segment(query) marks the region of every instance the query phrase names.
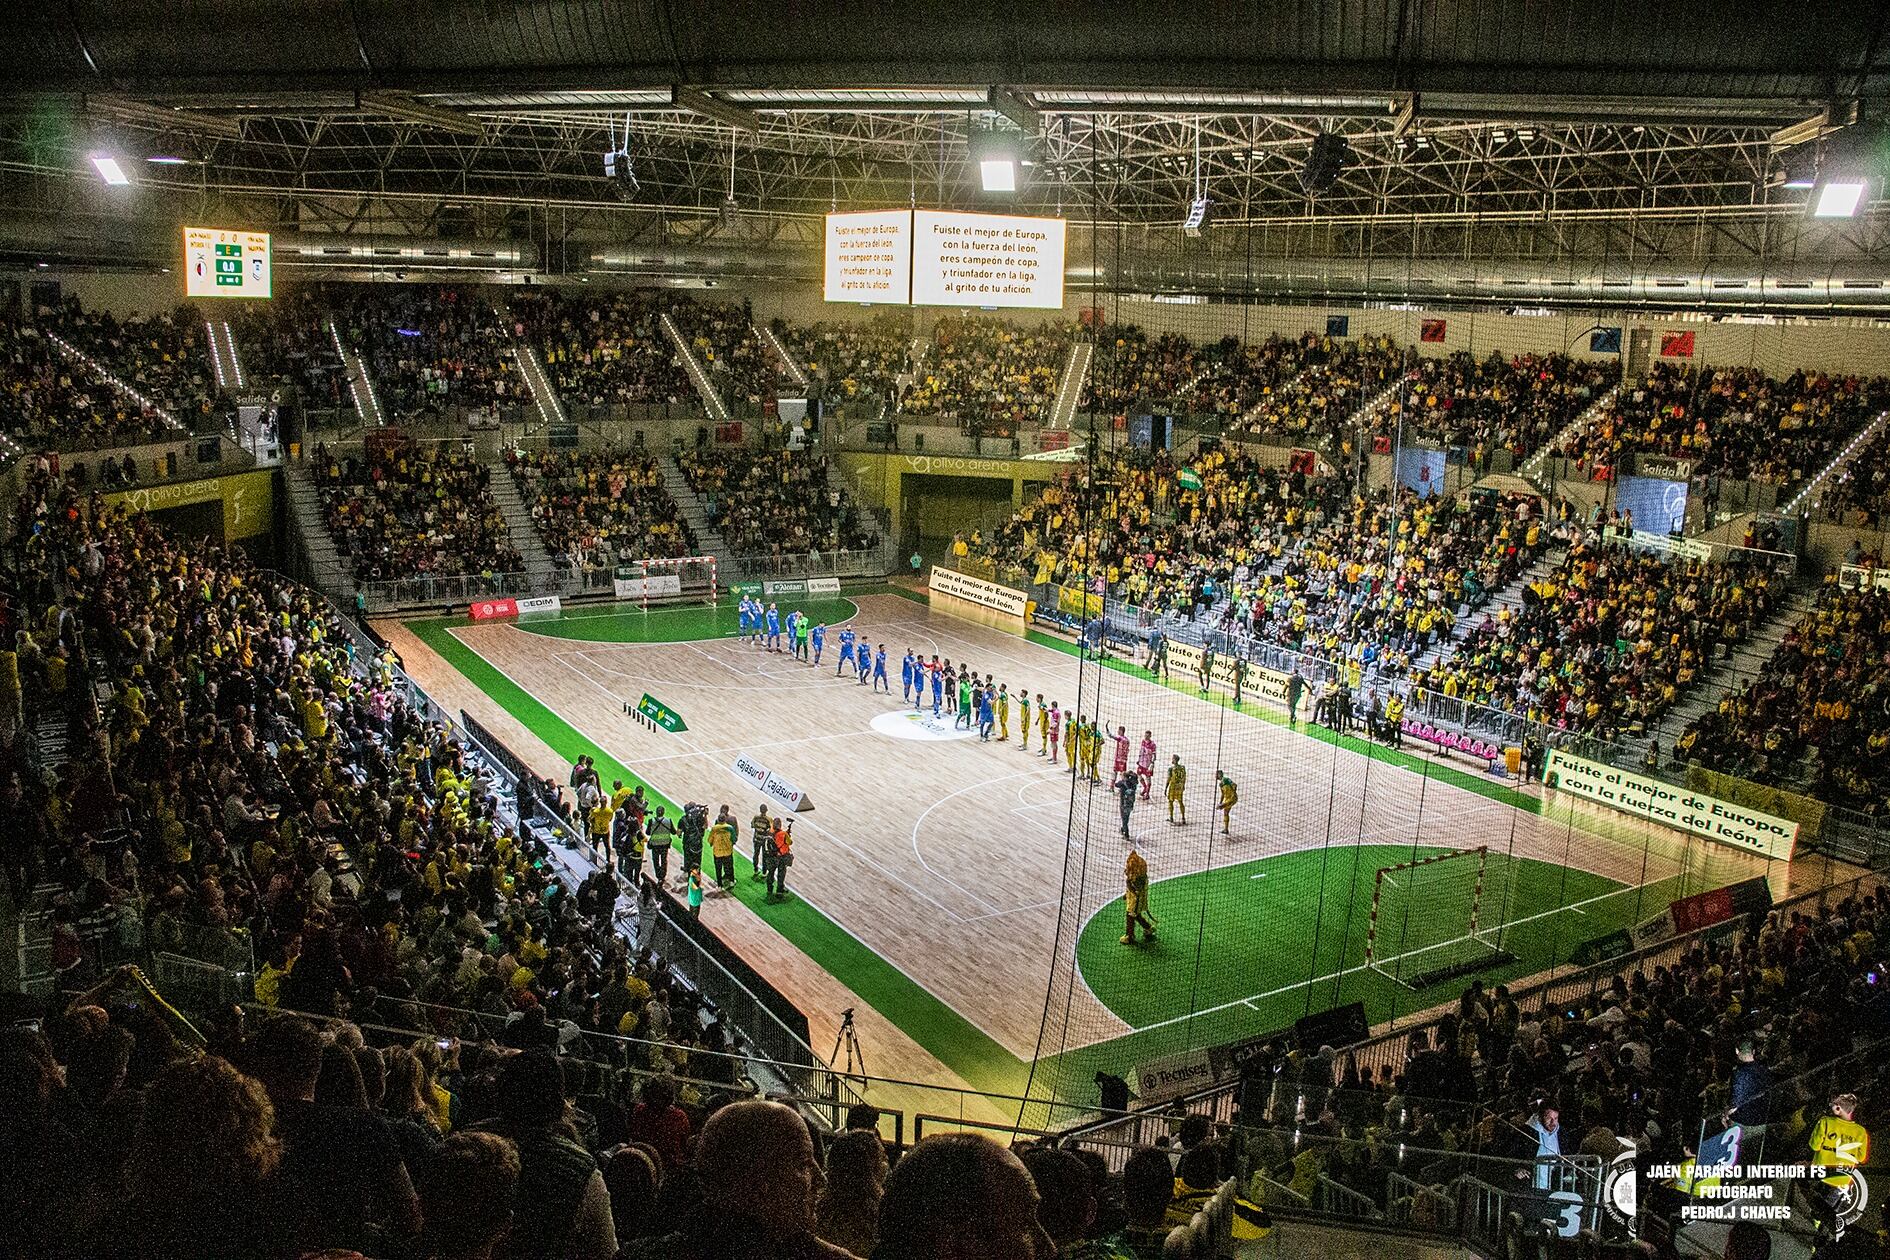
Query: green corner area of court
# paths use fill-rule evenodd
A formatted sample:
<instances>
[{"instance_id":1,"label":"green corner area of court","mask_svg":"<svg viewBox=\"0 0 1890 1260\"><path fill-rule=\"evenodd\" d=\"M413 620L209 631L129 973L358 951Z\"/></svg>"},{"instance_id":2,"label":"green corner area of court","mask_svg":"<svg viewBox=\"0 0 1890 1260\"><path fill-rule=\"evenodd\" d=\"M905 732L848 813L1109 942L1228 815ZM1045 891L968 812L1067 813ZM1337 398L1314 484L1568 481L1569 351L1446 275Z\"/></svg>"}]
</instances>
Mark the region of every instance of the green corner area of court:
<instances>
[{"instance_id":1,"label":"green corner area of court","mask_svg":"<svg viewBox=\"0 0 1890 1260\"><path fill-rule=\"evenodd\" d=\"M521 631L551 638L613 644L694 642L733 636L738 632L738 611L734 604L646 607L633 601L576 606L575 610L551 614L527 614L512 622ZM812 598L797 598L793 604L819 624L836 626L858 615L858 607L849 597ZM405 623L418 635L423 627L454 628L475 623L465 615ZM866 588L855 594L874 593Z\"/></svg>"},{"instance_id":2,"label":"green corner area of court","mask_svg":"<svg viewBox=\"0 0 1890 1260\"><path fill-rule=\"evenodd\" d=\"M818 965L896 1025L973 1088L996 1093L1021 1093L1027 1079L1027 1065L828 917L799 897L776 903L767 902L750 863L737 850L737 898ZM471 623L464 616L405 622L405 627L566 761L584 754L594 758L603 778L644 786L647 795L679 817L682 806L644 777L633 772L451 633L452 629ZM523 631L597 642L648 643L695 641L735 634L734 609L686 608L645 612L636 604L582 606L575 612L518 625ZM823 606L832 606L834 623L858 613L850 598L797 604L819 618ZM567 625L577 632L558 634Z\"/></svg>"}]
</instances>

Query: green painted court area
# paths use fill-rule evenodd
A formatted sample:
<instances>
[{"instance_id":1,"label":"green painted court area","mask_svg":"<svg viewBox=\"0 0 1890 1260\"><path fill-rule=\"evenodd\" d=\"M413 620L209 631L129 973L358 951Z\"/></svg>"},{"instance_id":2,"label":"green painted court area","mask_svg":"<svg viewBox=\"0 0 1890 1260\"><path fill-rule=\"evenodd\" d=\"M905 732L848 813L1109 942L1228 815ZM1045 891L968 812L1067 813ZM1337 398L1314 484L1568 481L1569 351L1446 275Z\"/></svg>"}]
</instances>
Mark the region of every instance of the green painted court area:
<instances>
[{"instance_id":1,"label":"green painted court area","mask_svg":"<svg viewBox=\"0 0 1890 1260\"><path fill-rule=\"evenodd\" d=\"M1454 998L1468 979L1458 976L1417 992L1362 965L1376 870L1434 852L1400 845L1335 844L1173 878L1154 885L1151 904L1162 928L1156 945L1123 946L1121 900L1102 906L1085 922L1076 945L1077 980L1134 1031L1085 1044L1074 1038L1031 1068L832 919L799 899L771 905L759 896L740 851L738 895L758 916L976 1089L1007 1093L1050 1090L1082 1096L1097 1068L1115 1071L1187 1048L1231 1042L1288 1027L1303 1014L1358 1000L1373 1023L1414 1013ZM1493 899L1481 909L1484 927L1504 926L1499 941L1517 960L1477 973L1488 985L1538 972L1567 960L1580 943L1649 915L1682 890L1654 884L1634 889L1593 874L1497 853L1493 845L1487 866ZM607 754L596 742L449 632L469 620L451 616L410 622L408 628L564 758L593 755L606 778L644 785L656 801L672 804L660 789ZM644 609L635 603L588 605L554 617L520 621L518 629L536 635L594 643L671 643L724 638L737 631L733 606ZM1458 770L1433 767L1430 773L1524 810L1540 811L1540 800ZM858 613L856 604L844 597L794 602L832 628ZM1314 727L1301 727L1305 738L1354 748L1395 764L1410 758ZM1468 922L1470 892L1466 882L1456 899L1431 900L1424 909L1450 923ZM1042 984L1043 959L1019 960L1033 987ZM1071 646L1032 632L1028 641L1063 652ZM1283 717L1242 705L1252 719L1283 725ZM1110 667L1155 681L1134 665L1111 662Z\"/></svg>"},{"instance_id":2,"label":"green painted court area","mask_svg":"<svg viewBox=\"0 0 1890 1260\"><path fill-rule=\"evenodd\" d=\"M1346 1001L1363 1000L1371 1010L1410 1009L1424 995L1363 966L1376 870L1440 852L1408 846L1349 845L1291 853L1164 880L1152 889L1152 911L1161 924L1156 943L1124 946L1119 941L1124 924L1121 898L1100 909L1086 924L1078 942L1078 961L1085 981L1098 998L1127 1023L1143 1030L1215 1008L1243 1005L1271 1028L1305 1014L1310 990L1315 1010L1331 1005L1335 986ZM1481 974L1484 978L1533 973L1564 957L1577 942L1633 918L1646 896L1606 878L1529 859L1490 855L1481 937L1517 955L1519 961ZM1468 875L1413 907L1427 922L1380 922L1379 943L1384 969L1412 975L1457 954L1424 947L1467 930L1475 897ZM1465 979L1434 986L1441 994L1459 992Z\"/></svg>"}]
</instances>

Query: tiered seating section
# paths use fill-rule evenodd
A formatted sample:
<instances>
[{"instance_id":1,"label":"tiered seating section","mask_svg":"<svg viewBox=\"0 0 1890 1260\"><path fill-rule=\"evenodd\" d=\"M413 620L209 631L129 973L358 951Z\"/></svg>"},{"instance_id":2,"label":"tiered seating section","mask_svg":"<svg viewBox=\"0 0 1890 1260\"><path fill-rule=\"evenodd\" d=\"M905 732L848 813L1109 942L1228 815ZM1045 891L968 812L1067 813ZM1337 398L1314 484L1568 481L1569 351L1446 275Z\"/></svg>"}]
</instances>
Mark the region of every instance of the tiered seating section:
<instances>
[{"instance_id":1,"label":"tiered seating section","mask_svg":"<svg viewBox=\"0 0 1890 1260\"><path fill-rule=\"evenodd\" d=\"M1405 365L1406 356L1388 337L1370 341L1335 343L1326 337L1314 341L1309 334L1300 372L1284 380L1263 395L1234 422L1244 431L1336 446L1345 442L1347 423L1357 411L1389 385Z\"/></svg>"},{"instance_id":2,"label":"tiered seating section","mask_svg":"<svg viewBox=\"0 0 1890 1260\"><path fill-rule=\"evenodd\" d=\"M812 380L825 383L829 397L844 401L868 396L890 398L898 388L897 378L907 370L911 339L908 321L897 315L883 315L868 322L824 322L805 327L776 320L771 327Z\"/></svg>"},{"instance_id":3,"label":"tiered seating section","mask_svg":"<svg viewBox=\"0 0 1890 1260\"><path fill-rule=\"evenodd\" d=\"M1745 778L1800 791L1881 817L1890 811L1890 591L1869 586L1847 589L1831 583L1821 591L1817 604L1789 633L1755 680L1723 698L1715 709L1676 740L1673 756Z\"/></svg>"},{"instance_id":4,"label":"tiered seating section","mask_svg":"<svg viewBox=\"0 0 1890 1260\"><path fill-rule=\"evenodd\" d=\"M645 452L612 448L588 452L507 450L505 459L547 548L584 568L599 568L633 560L694 555L697 545L664 483L656 458Z\"/></svg>"},{"instance_id":5,"label":"tiered seating section","mask_svg":"<svg viewBox=\"0 0 1890 1260\"><path fill-rule=\"evenodd\" d=\"M325 305L310 293L281 296L263 304L240 304L229 320L237 344L247 389L269 394L277 383L293 384L299 391L304 408L345 409L354 405L344 366L336 348Z\"/></svg>"},{"instance_id":6,"label":"tiered seating section","mask_svg":"<svg viewBox=\"0 0 1890 1260\"><path fill-rule=\"evenodd\" d=\"M784 368L754 326L746 303L718 302L676 302L670 311L681 333L717 391L732 409L754 409L776 395L777 379Z\"/></svg>"},{"instance_id":7,"label":"tiered seating section","mask_svg":"<svg viewBox=\"0 0 1890 1260\"><path fill-rule=\"evenodd\" d=\"M36 321L8 317L0 319L0 372L0 430L30 445L80 449L114 442L144 440L160 426L155 418L58 350Z\"/></svg>"},{"instance_id":8,"label":"tiered seating section","mask_svg":"<svg viewBox=\"0 0 1890 1260\"><path fill-rule=\"evenodd\" d=\"M371 376L384 414L393 420L425 408L480 408L529 400L529 389L513 357L510 333L494 308L471 290L416 287L359 287L336 289L329 297L344 343L361 356Z\"/></svg>"},{"instance_id":9,"label":"tiered seating section","mask_svg":"<svg viewBox=\"0 0 1890 1260\"><path fill-rule=\"evenodd\" d=\"M1780 382L1750 368L1702 366L1696 370L1662 361L1641 380L1623 389L1607 412L1563 443L1559 453L1596 475L1621 468L1627 456L1641 452L1693 460L1694 473L1792 486L1820 472L1860 428L1890 402L1890 379L1799 372Z\"/></svg>"},{"instance_id":10,"label":"tiered seating section","mask_svg":"<svg viewBox=\"0 0 1890 1260\"><path fill-rule=\"evenodd\" d=\"M900 410L907 415L951 418L1000 428L1047 421L1054 405L1071 344L1071 330L1061 323L1023 326L979 313L941 316L935 326L933 343Z\"/></svg>"},{"instance_id":11,"label":"tiered seating section","mask_svg":"<svg viewBox=\"0 0 1890 1260\"><path fill-rule=\"evenodd\" d=\"M1310 333L1299 339L1271 337L1262 342L1248 343L1229 336L1220 343L1217 368L1192 394L1197 408L1230 420L1243 416L1302 370L1307 354L1321 345L1320 339Z\"/></svg>"},{"instance_id":12,"label":"tiered seating section","mask_svg":"<svg viewBox=\"0 0 1890 1260\"><path fill-rule=\"evenodd\" d=\"M1614 376L1611 363L1600 360L1579 360L1566 355L1492 355L1483 361L1461 352L1442 358L1419 359L1414 369L1416 377L1402 396L1410 408L1402 416L1406 442L1430 441L1471 449L1472 457L1506 449L1519 461L1558 434L1607 389ZM1375 414L1372 436L1391 436L1398 427L1403 402Z\"/></svg>"},{"instance_id":13,"label":"tiered seating section","mask_svg":"<svg viewBox=\"0 0 1890 1260\"><path fill-rule=\"evenodd\" d=\"M799 451L743 449L686 451L677 457L691 488L704 498L711 521L733 553L741 557L793 556L814 551L825 553L866 549L879 545L878 531L831 474L828 458Z\"/></svg>"},{"instance_id":14,"label":"tiered seating section","mask_svg":"<svg viewBox=\"0 0 1890 1260\"><path fill-rule=\"evenodd\" d=\"M1219 367L1226 345L1203 347L1178 334L1168 333L1151 337L1133 325L1112 329L1105 328L1094 333L1095 347L1088 374L1078 405L1079 410L1117 411L1142 404L1182 399L1186 389Z\"/></svg>"},{"instance_id":15,"label":"tiered seating section","mask_svg":"<svg viewBox=\"0 0 1890 1260\"><path fill-rule=\"evenodd\" d=\"M360 456L336 456L323 447L315 451L311 467L327 526L339 552L352 561L356 581L396 580L414 577L512 573L522 569L521 557L509 540L505 519L491 497L488 467L467 449L409 443L394 451Z\"/></svg>"},{"instance_id":16,"label":"tiered seating section","mask_svg":"<svg viewBox=\"0 0 1890 1260\"><path fill-rule=\"evenodd\" d=\"M565 403L591 406L682 403L693 398L695 393L659 320L665 305L660 295L642 290L602 294L544 291L518 295L508 304L520 338L535 349L549 381Z\"/></svg>"},{"instance_id":17,"label":"tiered seating section","mask_svg":"<svg viewBox=\"0 0 1890 1260\"><path fill-rule=\"evenodd\" d=\"M1454 656L1420 675L1418 684L1448 696L1516 713L1559 727L1611 739L1650 730L1717 652L1743 640L1783 594L1785 580L1762 561L1713 562L1662 557L1593 538L1575 542L1558 568L1526 589L1521 614L1487 615Z\"/></svg>"}]
</instances>

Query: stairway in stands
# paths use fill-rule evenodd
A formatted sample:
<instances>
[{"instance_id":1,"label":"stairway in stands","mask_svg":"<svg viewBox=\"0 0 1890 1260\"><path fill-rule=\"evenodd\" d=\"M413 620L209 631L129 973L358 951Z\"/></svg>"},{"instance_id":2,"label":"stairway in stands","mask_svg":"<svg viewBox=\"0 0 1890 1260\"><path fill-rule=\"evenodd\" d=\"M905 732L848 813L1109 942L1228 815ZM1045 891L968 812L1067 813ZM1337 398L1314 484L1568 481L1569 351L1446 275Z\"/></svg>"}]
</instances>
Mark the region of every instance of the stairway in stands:
<instances>
[{"instance_id":1,"label":"stairway in stands","mask_svg":"<svg viewBox=\"0 0 1890 1260\"><path fill-rule=\"evenodd\" d=\"M531 393L539 417L546 425L563 423L567 416L535 350L522 341L514 344L514 356Z\"/></svg>"},{"instance_id":2,"label":"stairway in stands","mask_svg":"<svg viewBox=\"0 0 1890 1260\"><path fill-rule=\"evenodd\" d=\"M1521 612L1526 588L1546 576L1558 566L1566 555L1565 548L1553 547L1547 549L1522 571L1516 579L1496 591L1482 604L1457 617L1449 632L1448 638L1435 643L1413 661L1413 672L1420 672L1430 668L1448 656L1486 616L1495 616L1506 610L1513 614Z\"/></svg>"},{"instance_id":3,"label":"stairway in stands","mask_svg":"<svg viewBox=\"0 0 1890 1260\"><path fill-rule=\"evenodd\" d=\"M492 497L506 522L510 544L520 555L533 592L549 592L559 589L557 569L530 513L530 509L521 496L515 477L502 460L495 460L488 465L490 471L489 486Z\"/></svg>"},{"instance_id":4,"label":"stairway in stands","mask_svg":"<svg viewBox=\"0 0 1890 1260\"><path fill-rule=\"evenodd\" d=\"M716 422L727 422L732 416L725 402L670 313L665 311L661 316L661 325L678 355L687 376L695 387L709 417Z\"/></svg>"},{"instance_id":5,"label":"stairway in stands","mask_svg":"<svg viewBox=\"0 0 1890 1260\"><path fill-rule=\"evenodd\" d=\"M752 326L764 344L768 346L784 367L789 378L804 392L810 387L810 377L772 327L755 321Z\"/></svg>"},{"instance_id":6,"label":"stairway in stands","mask_svg":"<svg viewBox=\"0 0 1890 1260\"><path fill-rule=\"evenodd\" d=\"M343 366L344 374L348 382L356 411L364 424L370 427L381 427L387 423L365 362L348 346L340 335L337 322L331 317L328 321L328 329Z\"/></svg>"},{"instance_id":7,"label":"stairway in stands","mask_svg":"<svg viewBox=\"0 0 1890 1260\"><path fill-rule=\"evenodd\" d=\"M1660 739L1663 762L1671 755L1673 741L1696 721L1715 709L1729 691L1738 690L1754 680L1784 639L1815 605L1818 589L1815 584L1793 585L1771 614L1727 657L1718 651L1692 685L1682 691L1675 704L1652 732L1622 741L1630 749L1637 763L1651 737Z\"/></svg>"},{"instance_id":8,"label":"stairway in stands","mask_svg":"<svg viewBox=\"0 0 1890 1260\"><path fill-rule=\"evenodd\" d=\"M720 570L726 574L733 571L729 568L731 557L726 541L711 522L705 501L689 484L682 467L673 453L664 457L662 468L665 487L678 506L679 512L695 539L697 553L715 556Z\"/></svg>"},{"instance_id":9,"label":"stairway in stands","mask_svg":"<svg viewBox=\"0 0 1890 1260\"><path fill-rule=\"evenodd\" d=\"M1609 388L1561 430L1530 455L1517 471L1520 476L1544 489L1542 470L1550 455L1605 412L1612 404L1621 389L1618 384Z\"/></svg>"},{"instance_id":10,"label":"stairway in stands","mask_svg":"<svg viewBox=\"0 0 1890 1260\"><path fill-rule=\"evenodd\" d=\"M1089 373L1095 345L1089 339L1079 339L1071 345L1047 428L1069 430L1078 407Z\"/></svg>"},{"instance_id":11,"label":"stairway in stands","mask_svg":"<svg viewBox=\"0 0 1890 1260\"><path fill-rule=\"evenodd\" d=\"M234 398L246 386L240 358L231 327L227 320L206 320L205 325L215 378L219 391Z\"/></svg>"},{"instance_id":12,"label":"stairway in stands","mask_svg":"<svg viewBox=\"0 0 1890 1260\"><path fill-rule=\"evenodd\" d=\"M283 463L283 475L290 527L299 538L301 551L307 561L308 577L310 582L344 607L353 608L355 592L351 562L340 555L328 530L309 462L298 460Z\"/></svg>"}]
</instances>

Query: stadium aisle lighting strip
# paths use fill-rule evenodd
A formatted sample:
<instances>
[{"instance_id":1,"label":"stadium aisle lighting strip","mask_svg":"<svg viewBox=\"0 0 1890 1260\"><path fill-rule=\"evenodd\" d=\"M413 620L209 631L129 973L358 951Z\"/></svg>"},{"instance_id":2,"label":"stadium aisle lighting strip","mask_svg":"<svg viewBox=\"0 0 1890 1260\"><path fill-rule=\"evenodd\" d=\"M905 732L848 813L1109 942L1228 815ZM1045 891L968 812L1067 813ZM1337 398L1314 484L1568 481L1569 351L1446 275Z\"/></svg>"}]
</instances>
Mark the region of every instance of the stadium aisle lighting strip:
<instances>
[{"instance_id":1,"label":"stadium aisle lighting strip","mask_svg":"<svg viewBox=\"0 0 1890 1260\"><path fill-rule=\"evenodd\" d=\"M170 411L159 405L140 391L131 386L91 356L71 344L55 333L48 332L46 336L68 356L85 364L116 389L138 402L140 406L156 415L172 428L182 431L186 428Z\"/></svg>"},{"instance_id":2,"label":"stadium aisle lighting strip","mask_svg":"<svg viewBox=\"0 0 1890 1260\"><path fill-rule=\"evenodd\" d=\"M543 422L548 425L553 424L556 418L549 413L543 400L543 395L539 387L540 382L534 377L535 356L529 347L521 346L515 348L514 353L519 362L521 374L525 376L535 407Z\"/></svg>"},{"instance_id":3,"label":"stadium aisle lighting strip","mask_svg":"<svg viewBox=\"0 0 1890 1260\"><path fill-rule=\"evenodd\" d=\"M359 415L379 425L384 422L378 401L374 394L372 382L364 364L356 357L357 372L350 374L350 389ZM348 363L349 355L341 340L336 322L331 316L328 325L338 356L344 365ZM362 389L365 385L367 407L363 406Z\"/></svg>"},{"instance_id":4,"label":"stadium aisle lighting strip","mask_svg":"<svg viewBox=\"0 0 1890 1260\"><path fill-rule=\"evenodd\" d=\"M1890 408L1877 414L1872 421L1856 434L1850 442L1788 503L1784 510L1787 515L1795 515L1811 493L1821 487L1828 478L1841 466L1890 419ZM1811 501L1814 507L1821 503L1821 498Z\"/></svg>"},{"instance_id":5,"label":"stadium aisle lighting strip","mask_svg":"<svg viewBox=\"0 0 1890 1260\"><path fill-rule=\"evenodd\" d=\"M241 364L239 353L230 324L225 320L221 325L223 332L231 369L234 374L237 389L242 389L246 384Z\"/></svg>"},{"instance_id":6,"label":"stadium aisle lighting strip","mask_svg":"<svg viewBox=\"0 0 1890 1260\"><path fill-rule=\"evenodd\" d=\"M1541 446L1522 466L1520 474L1525 480L1533 480L1551 451L1559 446L1567 435L1587 426L1597 414L1610 405L1622 387L1618 383L1607 390L1586 409L1575 417L1563 430Z\"/></svg>"},{"instance_id":7,"label":"stadium aisle lighting strip","mask_svg":"<svg viewBox=\"0 0 1890 1260\"><path fill-rule=\"evenodd\" d=\"M212 360L219 390L229 392L232 387L229 375L234 377L234 388L243 389L244 381L233 333L227 321L220 325L206 320L205 325L212 352ZM219 350L218 334L219 326L222 330L224 350ZM227 375L224 363L225 352L228 356L229 366Z\"/></svg>"}]
</instances>

